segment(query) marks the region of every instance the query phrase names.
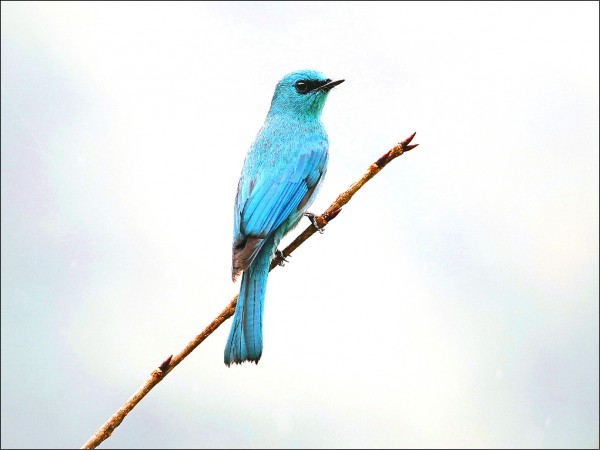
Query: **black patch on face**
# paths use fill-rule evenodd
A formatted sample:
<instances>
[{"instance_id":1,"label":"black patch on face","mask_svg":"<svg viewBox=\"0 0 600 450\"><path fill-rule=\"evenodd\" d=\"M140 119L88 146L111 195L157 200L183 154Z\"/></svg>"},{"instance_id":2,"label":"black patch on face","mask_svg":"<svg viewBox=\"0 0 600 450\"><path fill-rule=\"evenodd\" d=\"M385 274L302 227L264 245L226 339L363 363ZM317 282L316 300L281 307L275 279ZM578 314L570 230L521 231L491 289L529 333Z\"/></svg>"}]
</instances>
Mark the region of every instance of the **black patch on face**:
<instances>
[{"instance_id":1,"label":"black patch on face","mask_svg":"<svg viewBox=\"0 0 600 450\"><path fill-rule=\"evenodd\" d=\"M331 79L321 80L316 80L309 79L305 80L300 80L295 83L294 87L298 93L303 94L317 90L321 87L332 81Z\"/></svg>"}]
</instances>

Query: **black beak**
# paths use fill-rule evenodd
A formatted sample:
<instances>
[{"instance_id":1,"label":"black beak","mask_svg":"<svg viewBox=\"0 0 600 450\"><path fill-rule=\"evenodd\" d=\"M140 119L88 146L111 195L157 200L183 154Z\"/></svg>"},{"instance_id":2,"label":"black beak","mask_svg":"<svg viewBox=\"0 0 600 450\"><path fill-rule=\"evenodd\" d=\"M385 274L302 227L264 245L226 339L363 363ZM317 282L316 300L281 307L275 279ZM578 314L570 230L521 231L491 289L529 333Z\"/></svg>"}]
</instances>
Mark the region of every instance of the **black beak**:
<instances>
[{"instance_id":1,"label":"black beak","mask_svg":"<svg viewBox=\"0 0 600 450\"><path fill-rule=\"evenodd\" d=\"M316 90L324 91L327 92L333 88L334 87L344 82L345 81L343 78L342 80L332 81L329 82L315 89Z\"/></svg>"}]
</instances>

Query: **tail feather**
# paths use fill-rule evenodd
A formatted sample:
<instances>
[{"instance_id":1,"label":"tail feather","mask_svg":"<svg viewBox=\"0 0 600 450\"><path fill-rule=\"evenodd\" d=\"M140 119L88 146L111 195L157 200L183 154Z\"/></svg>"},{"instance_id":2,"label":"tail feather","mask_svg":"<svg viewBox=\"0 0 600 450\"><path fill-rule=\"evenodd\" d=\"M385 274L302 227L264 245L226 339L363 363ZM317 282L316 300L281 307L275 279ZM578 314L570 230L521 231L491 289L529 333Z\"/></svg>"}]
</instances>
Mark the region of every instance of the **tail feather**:
<instances>
[{"instance_id":1,"label":"tail feather","mask_svg":"<svg viewBox=\"0 0 600 450\"><path fill-rule=\"evenodd\" d=\"M260 252L247 270L243 273L239 295L231 329L225 349L224 362L229 367L232 363L239 364L246 361L258 363L262 353L262 326L263 310L267 279L272 253L272 249L266 246Z\"/></svg>"}]
</instances>

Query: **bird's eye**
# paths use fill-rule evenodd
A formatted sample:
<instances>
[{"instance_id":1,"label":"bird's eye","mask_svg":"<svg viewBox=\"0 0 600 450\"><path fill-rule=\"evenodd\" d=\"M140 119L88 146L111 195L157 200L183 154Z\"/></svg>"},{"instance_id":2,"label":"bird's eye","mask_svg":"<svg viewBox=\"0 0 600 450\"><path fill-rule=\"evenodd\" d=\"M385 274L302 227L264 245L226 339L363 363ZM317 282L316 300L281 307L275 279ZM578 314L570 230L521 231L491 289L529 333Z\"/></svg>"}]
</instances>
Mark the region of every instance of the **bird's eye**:
<instances>
[{"instance_id":1,"label":"bird's eye","mask_svg":"<svg viewBox=\"0 0 600 450\"><path fill-rule=\"evenodd\" d=\"M295 84L295 88L299 94L304 94L307 92L308 92L309 87L307 83L306 82L301 80L302 81L297 81Z\"/></svg>"}]
</instances>

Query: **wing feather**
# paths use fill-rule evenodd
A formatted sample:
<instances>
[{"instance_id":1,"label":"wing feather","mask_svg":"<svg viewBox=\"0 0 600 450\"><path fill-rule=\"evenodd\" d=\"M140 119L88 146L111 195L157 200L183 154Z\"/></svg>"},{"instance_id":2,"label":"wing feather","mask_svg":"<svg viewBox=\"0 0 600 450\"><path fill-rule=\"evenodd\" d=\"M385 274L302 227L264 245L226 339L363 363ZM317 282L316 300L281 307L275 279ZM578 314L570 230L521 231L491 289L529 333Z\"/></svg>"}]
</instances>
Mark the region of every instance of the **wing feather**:
<instances>
[{"instance_id":1,"label":"wing feather","mask_svg":"<svg viewBox=\"0 0 600 450\"><path fill-rule=\"evenodd\" d=\"M269 148L272 158L261 159L261 164L252 165L251 159L249 165L252 169L246 172L247 176L240 180L235 206L233 267L235 271L246 270L262 246L263 241L276 230L296 211L303 207L322 177L327 161L327 143L326 139L315 142L304 142L298 146L299 152L292 152L288 149Z\"/></svg>"},{"instance_id":2,"label":"wing feather","mask_svg":"<svg viewBox=\"0 0 600 450\"><path fill-rule=\"evenodd\" d=\"M323 172L321 165L322 159L321 152L317 151L303 152L293 165L289 165L282 171L274 177L262 177L261 182L255 184L255 188L250 197L246 202L241 212L241 224L240 231L246 235L265 236L271 233L283 223L298 206L306 193L317 184Z\"/></svg>"}]
</instances>

